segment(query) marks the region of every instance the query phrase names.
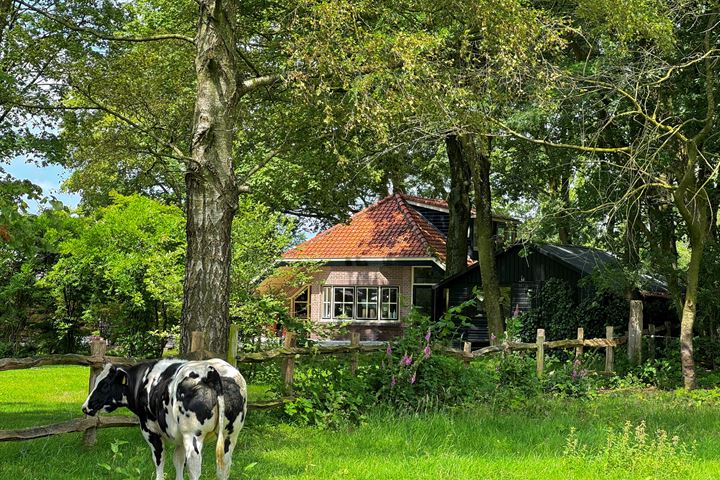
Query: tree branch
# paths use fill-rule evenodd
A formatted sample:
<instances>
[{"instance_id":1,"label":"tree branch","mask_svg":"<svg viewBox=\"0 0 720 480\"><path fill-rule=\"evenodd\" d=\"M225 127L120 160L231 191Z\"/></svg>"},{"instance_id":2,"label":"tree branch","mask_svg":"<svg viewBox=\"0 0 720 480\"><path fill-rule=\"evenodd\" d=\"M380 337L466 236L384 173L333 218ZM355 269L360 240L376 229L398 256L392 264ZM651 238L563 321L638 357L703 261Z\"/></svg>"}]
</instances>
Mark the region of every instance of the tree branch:
<instances>
[{"instance_id":1,"label":"tree branch","mask_svg":"<svg viewBox=\"0 0 720 480\"><path fill-rule=\"evenodd\" d=\"M267 75L253 78L242 81L239 87L239 97L252 92L260 88L273 85L281 81L281 77L278 75Z\"/></svg>"},{"instance_id":2,"label":"tree branch","mask_svg":"<svg viewBox=\"0 0 720 480\"><path fill-rule=\"evenodd\" d=\"M509 134L508 136L512 137L533 143L550 147L576 150L581 151L597 153L627 153L632 150L632 146L612 147L594 147L582 145L559 143L552 142L527 136L520 133L514 130L506 124L498 119L490 118L490 120L498 125Z\"/></svg>"},{"instance_id":3,"label":"tree branch","mask_svg":"<svg viewBox=\"0 0 720 480\"><path fill-rule=\"evenodd\" d=\"M142 37L130 36L120 36L108 34L94 29L79 26L61 17L38 8L22 0L16 0L17 3L45 17L54 22L59 24L68 29L75 32L88 34L102 40L112 41L133 42L149 42L173 40L186 42L195 45L194 38L178 34L162 34Z\"/></svg>"},{"instance_id":4,"label":"tree branch","mask_svg":"<svg viewBox=\"0 0 720 480\"><path fill-rule=\"evenodd\" d=\"M155 141L172 149L179 158L184 161L188 161L192 159L172 142L162 139L148 129L145 128L122 114L107 107L101 104L97 101L87 92L74 85L70 85L89 101L97 107L95 109L108 113L149 136Z\"/></svg>"}]
</instances>

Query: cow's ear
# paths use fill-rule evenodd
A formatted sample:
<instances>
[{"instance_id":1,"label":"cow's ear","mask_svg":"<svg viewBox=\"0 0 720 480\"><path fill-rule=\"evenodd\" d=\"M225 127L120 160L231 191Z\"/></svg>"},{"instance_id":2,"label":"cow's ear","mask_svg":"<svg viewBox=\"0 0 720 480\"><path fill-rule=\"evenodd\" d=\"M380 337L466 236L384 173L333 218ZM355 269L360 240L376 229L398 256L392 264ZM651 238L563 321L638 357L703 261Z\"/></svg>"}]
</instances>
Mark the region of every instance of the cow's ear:
<instances>
[{"instance_id":1,"label":"cow's ear","mask_svg":"<svg viewBox=\"0 0 720 480\"><path fill-rule=\"evenodd\" d=\"M128 375L127 371L120 367L118 367L117 366L115 376L116 374L116 379L119 380L120 385L126 385L128 381Z\"/></svg>"}]
</instances>

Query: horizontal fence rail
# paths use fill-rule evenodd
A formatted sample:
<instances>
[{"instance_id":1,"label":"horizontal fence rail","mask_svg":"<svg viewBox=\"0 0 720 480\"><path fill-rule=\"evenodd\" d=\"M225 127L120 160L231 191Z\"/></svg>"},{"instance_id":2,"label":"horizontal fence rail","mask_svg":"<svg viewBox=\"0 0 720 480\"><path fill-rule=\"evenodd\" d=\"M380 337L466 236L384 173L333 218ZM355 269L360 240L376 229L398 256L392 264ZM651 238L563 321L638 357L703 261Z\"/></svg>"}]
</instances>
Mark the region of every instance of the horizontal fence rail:
<instances>
[{"instance_id":1,"label":"horizontal fence rail","mask_svg":"<svg viewBox=\"0 0 720 480\"><path fill-rule=\"evenodd\" d=\"M246 353L237 353L237 342L232 341L233 333L237 334L237 329L232 327L227 360L236 365L260 363L278 359L282 360L281 370L284 388L284 397L265 401L248 403L248 410L264 410L278 407L293 399L293 386L295 359L306 357L314 357L320 355L349 355L352 375L357 371L359 355L385 351L388 344L384 342L360 342L359 333L352 333L350 342L330 346L322 345L307 347L295 347L296 335L292 332L288 332L282 347L265 351ZM614 338L613 327L607 327L606 338L584 339L583 329L578 329L578 339L545 341L544 330L539 329L536 343L508 342L472 350L470 342L465 342L462 349L447 347L436 351L463 360L467 366L472 361L491 354L519 351L536 351L539 376L543 374L545 349L576 349L576 355L580 355L585 347L606 349L606 372L613 372L613 349L628 342L627 337ZM84 432L85 444L90 445L95 444L95 431L100 428L134 426L140 424L136 417L118 415L77 418L51 425L0 431L0 442L26 440L73 432ZM0 371L23 369L48 365L77 365L90 367L89 392L93 388L95 376L106 362L129 366L144 361L125 357L105 356L106 344L103 339L91 342L91 355L72 354L0 359ZM198 359L216 356L204 349L205 340L203 332L193 332L189 359ZM651 328L649 333L653 336L661 329Z\"/></svg>"}]
</instances>

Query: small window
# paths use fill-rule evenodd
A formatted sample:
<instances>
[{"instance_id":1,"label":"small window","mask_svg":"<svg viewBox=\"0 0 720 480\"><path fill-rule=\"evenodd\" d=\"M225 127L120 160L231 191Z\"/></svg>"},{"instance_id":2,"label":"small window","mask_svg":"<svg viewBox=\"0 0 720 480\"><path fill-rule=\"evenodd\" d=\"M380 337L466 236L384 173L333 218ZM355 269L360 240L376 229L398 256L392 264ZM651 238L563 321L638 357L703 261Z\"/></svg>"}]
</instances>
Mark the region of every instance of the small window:
<instances>
[{"instance_id":1,"label":"small window","mask_svg":"<svg viewBox=\"0 0 720 480\"><path fill-rule=\"evenodd\" d=\"M413 284L418 284L433 285L441 281L443 276L441 272L433 267L429 266L427 267L413 267Z\"/></svg>"},{"instance_id":2,"label":"small window","mask_svg":"<svg viewBox=\"0 0 720 480\"><path fill-rule=\"evenodd\" d=\"M334 309L333 316L336 318L353 318L353 310L355 295L355 289L352 287L334 287Z\"/></svg>"},{"instance_id":3,"label":"small window","mask_svg":"<svg viewBox=\"0 0 720 480\"><path fill-rule=\"evenodd\" d=\"M357 319L378 319L378 289L371 287L357 287L356 291L357 295Z\"/></svg>"},{"instance_id":4,"label":"small window","mask_svg":"<svg viewBox=\"0 0 720 480\"><path fill-rule=\"evenodd\" d=\"M394 320L398 319L398 288L394 287L383 287L381 290L381 319Z\"/></svg>"},{"instance_id":5,"label":"small window","mask_svg":"<svg viewBox=\"0 0 720 480\"><path fill-rule=\"evenodd\" d=\"M331 318L332 314L332 287L323 287L323 303L322 318L327 319Z\"/></svg>"},{"instance_id":6,"label":"small window","mask_svg":"<svg viewBox=\"0 0 720 480\"><path fill-rule=\"evenodd\" d=\"M296 296L293 300L293 316L297 318L308 318L309 292L309 288L307 288Z\"/></svg>"}]
</instances>

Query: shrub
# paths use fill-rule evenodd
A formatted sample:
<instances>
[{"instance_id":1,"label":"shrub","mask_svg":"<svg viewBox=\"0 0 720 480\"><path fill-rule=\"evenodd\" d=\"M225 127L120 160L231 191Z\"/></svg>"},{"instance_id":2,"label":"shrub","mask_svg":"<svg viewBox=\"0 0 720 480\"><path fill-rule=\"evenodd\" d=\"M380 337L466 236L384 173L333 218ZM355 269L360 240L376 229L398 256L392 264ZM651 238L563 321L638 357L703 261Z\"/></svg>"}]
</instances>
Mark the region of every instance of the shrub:
<instances>
[{"instance_id":1,"label":"shrub","mask_svg":"<svg viewBox=\"0 0 720 480\"><path fill-rule=\"evenodd\" d=\"M413 310L405 319L406 327L402 337L393 341L380 361L379 368L372 372L372 385L377 394L378 401L400 412L414 412L434 410L470 401L477 398L480 385L484 382L482 370L464 367L463 362L455 358L435 353L450 343L457 328L453 318L446 316L437 322L431 322L429 318Z\"/></svg>"},{"instance_id":2,"label":"shrub","mask_svg":"<svg viewBox=\"0 0 720 480\"><path fill-rule=\"evenodd\" d=\"M340 363L334 360L328 360L295 370L293 387L295 394L295 400L285 402L283 413L286 419L304 425L312 425L327 428L336 428L346 425L359 423L363 420L366 409L375 401L371 393L367 377L367 371L373 367L363 367L353 376L346 362Z\"/></svg>"}]
</instances>

